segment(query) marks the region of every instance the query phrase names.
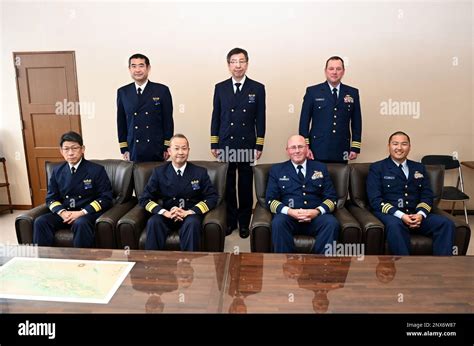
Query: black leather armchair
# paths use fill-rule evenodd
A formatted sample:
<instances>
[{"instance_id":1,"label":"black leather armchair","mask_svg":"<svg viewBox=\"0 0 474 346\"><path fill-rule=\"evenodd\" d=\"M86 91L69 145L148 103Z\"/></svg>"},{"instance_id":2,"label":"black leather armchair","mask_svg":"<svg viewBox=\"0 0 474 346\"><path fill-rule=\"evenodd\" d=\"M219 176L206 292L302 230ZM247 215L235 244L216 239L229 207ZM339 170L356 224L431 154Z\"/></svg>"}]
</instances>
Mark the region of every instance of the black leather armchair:
<instances>
[{"instance_id":1,"label":"black leather armchair","mask_svg":"<svg viewBox=\"0 0 474 346\"><path fill-rule=\"evenodd\" d=\"M226 211L226 204L224 198L228 163L201 161L193 161L193 163L207 169L210 179L218 192L219 198L216 208L208 212L203 219L201 239L201 247L202 251L215 252L222 252L224 248L225 233L227 228ZM151 214L138 204L119 220L118 225L117 239L119 246L123 248L128 247L131 249L144 249L146 238L146 224ZM138 198L141 196L154 168L166 163L164 162L147 162L136 164L134 168L134 176L135 192ZM179 250L179 235L177 230L169 234L165 246L165 250Z\"/></svg>"},{"instance_id":2,"label":"black leather armchair","mask_svg":"<svg viewBox=\"0 0 474 346\"><path fill-rule=\"evenodd\" d=\"M253 167L257 200L250 228L251 252L272 252L271 235L271 227L272 215L267 207L265 197L269 171L273 164L263 164ZM339 242L352 244L361 242L361 230L358 222L348 211L344 206L348 196L349 172L351 171L347 165L339 164L328 164L327 167L337 193L337 207L334 214L341 226L341 230L339 234ZM310 236L300 235L295 235L294 239L296 251L302 253L309 253L313 247L315 242L315 238Z\"/></svg>"},{"instance_id":3,"label":"black leather armchair","mask_svg":"<svg viewBox=\"0 0 474 346\"><path fill-rule=\"evenodd\" d=\"M360 223L363 230L363 237L366 247L366 254L389 254L389 250L385 240L383 229L383 225L369 210L369 204L366 191L366 179L369 171L370 163L355 163L350 165L351 169L350 189L351 203L348 209ZM462 256L466 254L470 239L471 231L468 225L463 221L438 208L438 205L441 197L444 179L444 170L442 166L436 165L426 165L426 171L429 177L434 197L432 213L445 216L452 220L456 226L456 230L454 244L457 248L458 254ZM432 238L419 234L412 234L411 239L411 255L432 255Z\"/></svg>"},{"instance_id":4,"label":"black leather armchair","mask_svg":"<svg viewBox=\"0 0 474 346\"><path fill-rule=\"evenodd\" d=\"M113 206L102 214L96 221L95 228L95 245L99 248L117 248L116 237L116 227L118 220L136 204L136 199L132 197L133 187L132 177L133 171L133 163L120 160L89 160L92 162L102 165L105 169L111 183L113 191ZM27 244L32 243L33 237L33 225L36 218L50 211L44 203L18 216L15 221L15 227L19 244ZM63 247L73 247L73 233L68 227L55 232L54 246ZM53 162L46 162L46 175L48 184L53 168L59 163Z\"/></svg>"}]
</instances>

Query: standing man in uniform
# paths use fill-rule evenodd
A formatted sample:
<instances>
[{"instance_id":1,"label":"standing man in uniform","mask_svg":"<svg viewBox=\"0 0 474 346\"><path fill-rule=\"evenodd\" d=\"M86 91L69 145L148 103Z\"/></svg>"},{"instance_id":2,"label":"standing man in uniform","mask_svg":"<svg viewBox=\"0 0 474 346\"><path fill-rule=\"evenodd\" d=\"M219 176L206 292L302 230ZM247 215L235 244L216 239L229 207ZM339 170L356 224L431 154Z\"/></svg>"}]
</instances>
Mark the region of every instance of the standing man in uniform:
<instances>
[{"instance_id":1,"label":"standing man in uniform","mask_svg":"<svg viewBox=\"0 0 474 346\"><path fill-rule=\"evenodd\" d=\"M240 237L245 238L249 237L249 226L253 204L253 177L252 164L261 157L264 143L266 106L265 101L265 89L264 85L245 76L248 66L248 52L241 48L234 48L227 55L227 64L232 77L219 83L215 87L211 125L211 154L220 161L229 162L226 191L228 235L239 225ZM238 188L236 192L236 174L238 170Z\"/></svg>"},{"instance_id":2,"label":"standing man in uniform","mask_svg":"<svg viewBox=\"0 0 474 346\"><path fill-rule=\"evenodd\" d=\"M33 243L43 246L52 246L54 242L54 234L58 229L69 228L73 231L73 247L90 248L94 246L95 232L95 222L102 213L112 206L112 189L110 181L103 166L87 161L84 157L85 148L82 137L77 132L69 132L62 135L60 142L60 151L66 162L54 167L48 186L48 190L46 198L46 204L51 212L40 216L35 220L33 234Z\"/></svg>"},{"instance_id":3,"label":"standing man in uniform","mask_svg":"<svg viewBox=\"0 0 474 346\"><path fill-rule=\"evenodd\" d=\"M272 242L275 253L295 253L293 234L303 234L317 237L312 252L318 254L323 254L327 249L337 238L340 226L336 218L331 214L336 206L337 195L325 164L307 159L308 146L302 136L296 135L289 137L286 150L290 160L272 166L269 173L266 194L266 200L270 210L274 214L271 225L272 229Z\"/></svg>"},{"instance_id":4,"label":"standing man in uniform","mask_svg":"<svg viewBox=\"0 0 474 346\"><path fill-rule=\"evenodd\" d=\"M410 234L415 233L433 237L433 255L451 256L453 252L452 248L455 229L454 223L446 217L430 213L433 206L433 195L428 177L423 164L406 159L411 148L409 135L401 131L397 131L389 137L388 146L390 156L383 160L373 163L370 167L367 179L367 194L370 205L374 213L384 224L386 237L390 251L393 255L410 255Z\"/></svg>"},{"instance_id":5,"label":"standing man in uniform","mask_svg":"<svg viewBox=\"0 0 474 346\"><path fill-rule=\"evenodd\" d=\"M162 84L152 82L147 79L151 66L148 58L141 54L134 54L129 59L129 70L134 82L120 88L117 93L117 122L119 146L124 160L137 162L158 161L168 160L167 148L174 131L172 98L168 87Z\"/></svg>"},{"instance_id":6,"label":"standing man in uniform","mask_svg":"<svg viewBox=\"0 0 474 346\"><path fill-rule=\"evenodd\" d=\"M361 147L361 136L362 126L360 102L358 89L342 84L341 80L344 75L345 69L343 59L337 56L332 56L326 62L325 72L327 80L320 84L308 87L304 97L299 126L299 132L305 139L310 148L308 152L308 158L327 163L346 163L350 160L356 159Z\"/></svg>"},{"instance_id":7,"label":"standing man in uniform","mask_svg":"<svg viewBox=\"0 0 474 346\"><path fill-rule=\"evenodd\" d=\"M187 161L190 149L188 139L183 134L176 134L171 138L169 152L171 161L154 169L150 178L139 201L140 205L153 215L148 221L146 228L147 236L145 246L145 250L160 250L164 249L168 233L174 229L179 229L180 245L181 251L199 251L203 215L215 207L218 200L218 195L205 168L197 166ZM161 205L157 203L159 199L163 200Z\"/></svg>"}]
</instances>

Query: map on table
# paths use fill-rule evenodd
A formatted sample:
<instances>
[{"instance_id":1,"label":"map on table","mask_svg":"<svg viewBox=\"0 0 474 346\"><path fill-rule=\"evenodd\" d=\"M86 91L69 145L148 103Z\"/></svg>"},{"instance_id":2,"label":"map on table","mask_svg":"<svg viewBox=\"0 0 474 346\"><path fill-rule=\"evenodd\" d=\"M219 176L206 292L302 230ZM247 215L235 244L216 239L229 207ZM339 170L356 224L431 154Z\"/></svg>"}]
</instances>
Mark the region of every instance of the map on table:
<instances>
[{"instance_id":1,"label":"map on table","mask_svg":"<svg viewBox=\"0 0 474 346\"><path fill-rule=\"evenodd\" d=\"M0 298L70 302L107 304L132 268L136 262L104 261L60 259L15 257L0 267Z\"/></svg>"}]
</instances>

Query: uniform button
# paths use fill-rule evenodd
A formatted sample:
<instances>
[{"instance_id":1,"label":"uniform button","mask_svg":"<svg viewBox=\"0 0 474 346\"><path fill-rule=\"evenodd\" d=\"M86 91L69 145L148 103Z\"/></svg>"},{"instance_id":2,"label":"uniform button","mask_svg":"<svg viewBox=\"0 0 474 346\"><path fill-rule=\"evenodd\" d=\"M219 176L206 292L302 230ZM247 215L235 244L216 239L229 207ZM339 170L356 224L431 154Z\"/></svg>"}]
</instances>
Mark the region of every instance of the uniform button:
<instances>
[{"instance_id":1,"label":"uniform button","mask_svg":"<svg viewBox=\"0 0 474 346\"><path fill-rule=\"evenodd\" d=\"M304 204L307 204L307 201L304 201Z\"/></svg>"},{"instance_id":2,"label":"uniform button","mask_svg":"<svg viewBox=\"0 0 474 346\"><path fill-rule=\"evenodd\" d=\"M189 199L186 199L186 201L189 201Z\"/></svg>"},{"instance_id":3,"label":"uniform button","mask_svg":"<svg viewBox=\"0 0 474 346\"><path fill-rule=\"evenodd\" d=\"M337 111L337 107L336 108L335 106L334 111Z\"/></svg>"},{"instance_id":4,"label":"uniform button","mask_svg":"<svg viewBox=\"0 0 474 346\"><path fill-rule=\"evenodd\" d=\"M83 197L79 196L78 196L79 199Z\"/></svg>"},{"instance_id":5,"label":"uniform button","mask_svg":"<svg viewBox=\"0 0 474 346\"><path fill-rule=\"evenodd\" d=\"M146 126L147 130L149 127L150 126Z\"/></svg>"},{"instance_id":6,"label":"uniform button","mask_svg":"<svg viewBox=\"0 0 474 346\"><path fill-rule=\"evenodd\" d=\"M304 197L306 194L304 191L303 193Z\"/></svg>"},{"instance_id":7,"label":"uniform button","mask_svg":"<svg viewBox=\"0 0 474 346\"><path fill-rule=\"evenodd\" d=\"M137 142L139 142L138 138L136 141Z\"/></svg>"},{"instance_id":8,"label":"uniform button","mask_svg":"<svg viewBox=\"0 0 474 346\"><path fill-rule=\"evenodd\" d=\"M67 196L66 194L65 198L69 198L68 194Z\"/></svg>"},{"instance_id":9,"label":"uniform button","mask_svg":"<svg viewBox=\"0 0 474 346\"><path fill-rule=\"evenodd\" d=\"M390 187L390 185L387 185L387 187Z\"/></svg>"},{"instance_id":10,"label":"uniform button","mask_svg":"<svg viewBox=\"0 0 474 346\"><path fill-rule=\"evenodd\" d=\"M319 186L320 187L322 187L321 183Z\"/></svg>"},{"instance_id":11,"label":"uniform button","mask_svg":"<svg viewBox=\"0 0 474 346\"><path fill-rule=\"evenodd\" d=\"M150 142L149 138L148 140L147 138L147 142Z\"/></svg>"},{"instance_id":12,"label":"uniform button","mask_svg":"<svg viewBox=\"0 0 474 346\"><path fill-rule=\"evenodd\" d=\"M246 109L243 109L243 112L246 112Z\"/></svg>"},{"instance_id":13,"label":"uniform button","mask_svg":"<svg viewBox=\"0 0 474 346\"><path fill-rule=\"evenodd\" d=\"M285 186L282 186L283 189L285 189Z\"/></svg>"},{"instance_id":14,"label":"uniform button","mask_svg":"<svg viewBox=\"0 0 474 346\"><path fill-rule=\"evenodd\" d=\"M229 138L233 139L233 136L232 136Z\"/></svg>"},{"instance_id":15,"label":"uniform button","mask_svg":"<svg viewBox=\"0 0 474 346\"><path fill-rule=\"evenodd\" d=\"M334 122L333 125L336 126L336 122Z\"/></svg>"},{"instance_id":16,"label":"uniform button","mask_svg":"<svg viewBox=\"0 0 474 346\"><path fill-rule=\"evenodd\" d=\"M408 204L410 202L407 201L404 203Z\"/></svg>"},{"instance_id":17,"label":"uniform button","mask_svg":"<svg viewBox=\"0 0 474 346\"><path fill-rule=\"evenodd\" d=\"M138 126L135 126L135 129L138 129Z\"/></svg>"},{"instance_id":18,"label":"uniform button","mask_svg":"<svg viewBox=\"0 0 474 346\"><path fill-rule=\"evenodd\" d=\"M303 188L305 188L305 185L302 185Z\"/></svg>"},{"instance_id":19,"label":"uniform button","mask_svg":"<svg viewBox=\"0 0 474 346\"><path fill-rule=\"evenodd\" d=\"M406 212L409 212L408 208L407 210L406 208Z\"/></svg>"},{"instance_id":20,"label":"uniform button","mask_svg":"<svg viewBox=\"0 0 474 346\"><path fill-rule=\"evenodd\" d=\"M242 140L245 140L245 137L242 137Z\"/></svg>"},{"instance_id":21,"label":"uniform button","mask_svg":"<svg viewBox=\"0 0 474 346\"><path fill-rule=\"evenodd\" d=\"M242 123L243 126L245 126L245 123Z\"/></svg>"},{"instance_id":22,"label":"uniform button","mask_svg":"<svg viewBox=\"0 0 474 346\"><path fill-rule=\"evenodd\" d=\"M231 112L234 112L234 109L231 109Z\"/></svg>"},{"instance_id":23,"label":"uniform button","mask_svg":"<svg viewBox=\"0 0 474 346\"><path fill-rule=\"evenodd\" d=\"M408 188L407 184L406 186L405 184L405 189Z\"/></svg>"},{"instance_id":24,"label":"uniform button","mask_svg":"<svg viewBox=\"0 0 474 346\"><path fill-rule=\"evenodd\" d=\"M235 125L233 124L235 123L231 123L231 126Z\"/></svg>"},{"instance_id":25,"label":"uniform button","mask_svg":"<svg viewBox=\"0 0 474 346\"><path fill-rule=\"evenodd\" d=\"M334 116L335 120L337 117L335 114Z\"/></svg>"},{"instance_id":26,"label":"uniform button","mask_svg":"<svg viewBox=\"0 0 474 346\"><path fill-rule=\"evenodd\" d=\"M135 112L134 115L137 115L137 112Z\"/></svg>"},{"instance_id":27,"label":"uniform button","mask_svg":"<svg viewBox=\"0 0 474 346\"><path fill-rule=\"evenodd\" d=\"M405 193L405 196L408 196L408 193Z\"/></svg>"},{"instance_id":28,"label":"uniform button","mask_svg":"<svg viewBox=\"0 0 474 346\"><path fill-rule=\"evenodd\" d=\"M148 112L145 112L146 115L148 115Z\"/></svg>"},{"instance_id":29,"label":"uniform button","mask_svg":"<svg viewBox=\"0 0 474 346\"><path fill-rule=\"evenodd\" d=\"M176 200L176 198L173 198L173 200Z\"/></svg>"},{"instance_id":30,"label":"uniform button","mask_svg":"<svg viewBox=\"0 0 474 346\"><path fill-rule=\"evenodd\" d=\"M336 130L331 131L334 133L336 133Z\"/></svg>"},{"instance_id":31,"label":"uniform button","mask_svg":"<svg viewBox=\"0 0 474 346\"><path fill-rule=\"evenodd\" d=\"M319 106L318 109L321 109L321 106Z\"/></svg>"}]
</instances>

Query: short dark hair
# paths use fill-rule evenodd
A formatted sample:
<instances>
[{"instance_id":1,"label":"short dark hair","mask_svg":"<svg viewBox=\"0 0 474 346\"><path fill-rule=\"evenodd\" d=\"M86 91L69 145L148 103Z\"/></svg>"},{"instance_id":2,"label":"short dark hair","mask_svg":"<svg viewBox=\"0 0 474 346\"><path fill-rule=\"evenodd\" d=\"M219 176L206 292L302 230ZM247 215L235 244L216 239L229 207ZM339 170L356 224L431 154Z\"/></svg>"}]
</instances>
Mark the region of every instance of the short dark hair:
<instances>
[{"instance_id":1,"label":"short dark hair","mask_svg":"<svg viewBox=\"0 0 474 346\"><path fill-rule=\"evenodd\" d=\"M176 138L181 138L186 140L186 141L189 148L189 141L185 135L179 133L174 135L170 138L170 146L172 141L172 140Z\"/></svg>"},{"instance_id":2,"label":"short dark hair","mask_svg":"<svg viewBox=\"0 0 474 346\"><path fill-rule=\"evenodd\" d=\"M138 53L135 54L133 54L129 59L129 66L130 68L132 58L133 59L144 59L147 67L151 64L150 63L149 59L145 55Z\"/></svg>"},{"instance_id":3,"label":"short dark hair","mask_svg":"<svg viewBox=\"0 0 474 346\"><path fill-rule=\"evenodd\" d=\"M329 61L334 60L338 60L342 62L342 66L344 70L345 69L344 62L344 61L341 57L337 56L331 56L331 57L327 59L325 66L325 69L327 69Z\"/></svg>"},{"instance_id":4,"label":"short dark hair","mask_svg":"<svg viewBox=\"0 0 474 346\"><path fill-rule=\"evenodd\" d=\"M397 135L403 135L407 137L409 144L410 142L410 137L405 132L401 131L395 131L397 132L392 133L389 138L388 143L390 143L392 138L393 137Z\"/></svg>"},{"instance_id":5,"label":"short dark hair","mask_svg":"<svg viewBox=\"0 0 474 346\"><path fill-rule=\"evenodd\" d=\"M236 48L231 49L227 55L227 62L229 65L231 56L238 54L244 54L246 61L250 60L249 59L248 57L248 53L245 49L239 48L236 47Z\"/></svg>"},{"instance_id":6,"label":"short dark hair","mask_svg":"<svg viewBox=\"0 0 474 346\"><path fill-rule=\"evenodd\" d=\"M80 134L79 134L75 132L71 131L66 133L65 133L61 136L60 143L60 147L62 147L63 143L67 141L71 142L75 142L79 144L81 146L83 146L83 139Z\"/></svg>"}]
</instances>

